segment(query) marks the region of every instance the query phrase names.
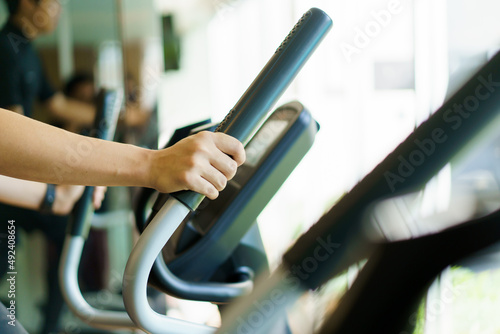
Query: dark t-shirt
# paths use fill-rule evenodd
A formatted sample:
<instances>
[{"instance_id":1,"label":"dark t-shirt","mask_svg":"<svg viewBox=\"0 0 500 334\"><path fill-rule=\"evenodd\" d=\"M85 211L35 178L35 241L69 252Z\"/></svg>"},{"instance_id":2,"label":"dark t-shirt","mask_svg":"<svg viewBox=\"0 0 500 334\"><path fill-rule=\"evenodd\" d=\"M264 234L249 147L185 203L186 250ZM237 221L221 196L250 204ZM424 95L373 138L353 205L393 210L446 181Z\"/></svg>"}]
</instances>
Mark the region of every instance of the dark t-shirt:
<instances>
[{"instance_id":1,"label":"dark t-shirt","mask_svg":"<svg viewBox=\"0 0 500 334\"><path fill-rule=\"evenodd\" d=\"M25 116L32 117L32 111L35 100L44 101L48 99L54 95L54 91L48 82L42 68L40 60L31 43L16 26L9 22L7 22L0 32L0 108L5 108L17 105L22 105Z\"/></svg>"}]
</instances>

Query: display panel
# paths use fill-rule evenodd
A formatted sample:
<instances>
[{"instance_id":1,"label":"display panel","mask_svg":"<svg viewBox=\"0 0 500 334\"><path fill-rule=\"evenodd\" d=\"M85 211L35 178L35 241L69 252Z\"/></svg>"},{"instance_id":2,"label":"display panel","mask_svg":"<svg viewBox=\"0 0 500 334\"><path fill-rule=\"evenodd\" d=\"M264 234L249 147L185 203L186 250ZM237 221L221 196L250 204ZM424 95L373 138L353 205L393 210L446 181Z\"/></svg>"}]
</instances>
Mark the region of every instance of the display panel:
<instances>
[{"instance_id":1,"label":"display panel","mask_svg":"<svg viewBox=\"0 0 500 334\"><path fill-rule=\"evenodd\" d=\"M248 145L246 149L246 164L252 167L255 167L264 155L275 140L280 137L288 125L288 121L282 120L273 120L268 121L263 127L255 136L252 140Z\"/></svg>"}]
</instances>

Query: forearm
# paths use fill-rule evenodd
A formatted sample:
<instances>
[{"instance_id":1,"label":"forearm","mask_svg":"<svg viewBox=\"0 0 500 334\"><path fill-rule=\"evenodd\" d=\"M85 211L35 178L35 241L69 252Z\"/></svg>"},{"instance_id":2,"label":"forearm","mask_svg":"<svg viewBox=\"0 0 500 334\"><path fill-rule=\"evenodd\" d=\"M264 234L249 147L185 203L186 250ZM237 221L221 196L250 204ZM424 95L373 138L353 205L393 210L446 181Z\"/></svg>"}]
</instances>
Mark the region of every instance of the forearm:
<instances>
[{"instance_id":1,"label":"forearm","mask_svg":"<svg viewBox=\"0 0 500 334\"><path fill-rule=\"evenodd\" d=\"M165 193L187 190L198 192L212 199L216 198L219 192L226 186L226 182L235 175L237 167L245 161L245 152L242 144L236 139L222 133L203 132L187 137L171 147L157 151L148 150L135 146L100 140L71 133L2 109L0 110L0 174L28 180L59 184L75 184L95 186L131 186L150 187Z\"/></svg>"},{"instance_id":2,"label":"forearm","mask_svg":"<svg viewBox=\"0 0 500 334\"><path fill-rule=\"evenodd\" d=\"M47 184L16 179L0 175L0 202L11 205L33 210L37 210L40 206L40 204L44 197L47 188Z\"/></svg>"},{"instance_id":3,"label":"forearm","mask_svg":"<svg viewBox=\"0 0 500 334\"><path fill-rule=\"evenodd\" d=\"M0 141L2 156L0 160L0 173L8 176L47 183L64 184L143 186L150 186L148 175L151 151L129 145L104 141L93 138L77 135L30 119L5 110L0 109Z\"/></svg>"},{"instance_id":4,"label":"forearm","mask_svg":"<svg viewBox=\"0 0 500 334\"><path fill-rule=\"evenodd\" d=\"M45 183L36 182L12 178L0 175L0 202L5 204L35 211L39 211L43 200L44 200L48 185ZM83 186L57 186L55 190L55 199L52 206L52 213L58 215L66 215L70 213L75 203L82 195L84 188Z\"/></svg>"}]
</instances>

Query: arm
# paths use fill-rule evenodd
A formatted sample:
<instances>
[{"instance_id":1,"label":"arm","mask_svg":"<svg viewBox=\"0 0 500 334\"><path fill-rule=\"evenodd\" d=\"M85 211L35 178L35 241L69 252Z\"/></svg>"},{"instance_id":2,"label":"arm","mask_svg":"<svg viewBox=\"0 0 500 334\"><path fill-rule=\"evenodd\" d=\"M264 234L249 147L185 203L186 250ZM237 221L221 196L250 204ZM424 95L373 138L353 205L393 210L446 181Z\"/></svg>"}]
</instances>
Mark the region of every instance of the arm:
<instances>
[{"instance_id":1,"label":"arm","mask_svg":"<svg viewBox=\"0 0 500 334\"><path fill-rule=\"evenodd\" d=\"M0 173L8 176L35 181L60 184L68 184L151 187L166 193L182 190L192 190L214 199L225 186L227 181L235 175L237 167L244 162L245 154L242 144L234 138L221 133L204 132L186 138L170 148L156 151L125 144L111 142L77 135L22 116L0 108Z\"/></svg>"},{"instance_id":2,"label":"arm","mask_svg":"<svg viewBox=\"0 0 500 334\"><path fill-rule=\"evenodd\" d=\"M90 125L93 123L95 116L95 109L93 105L69 98L60 93L56 93L44 103L51 115L74 126L81 126Z\"/></svg>"},{"instance_id":3,"label":"arm","mask_svg":"<svg viewBox=\"0 0 500 334\"><path fill-rule=\"evenodd\" d=\"M0 202L15 206L33 210L38 210L45 195L48 184L16 179L0 175ZM83 186L73 186L63 185L56 187L56 194L54 203L52 209L53 213L59 215L65 215L69 213L73 207L74 203L79 199L83 192L84 188Z\"/></svg>"},{"instance_id":4,"label":"arm","mask_svg":"<svg viewBox=\"0 0 500 334\"><path fill-rule=\"evenodd\" d=\"M151 116L151 111L147 111L141 108L138 103L130 103L126 105L125 120L125 125L132 127L137 127L144 126L149 120Z\"/></svg>"}]
</instances>

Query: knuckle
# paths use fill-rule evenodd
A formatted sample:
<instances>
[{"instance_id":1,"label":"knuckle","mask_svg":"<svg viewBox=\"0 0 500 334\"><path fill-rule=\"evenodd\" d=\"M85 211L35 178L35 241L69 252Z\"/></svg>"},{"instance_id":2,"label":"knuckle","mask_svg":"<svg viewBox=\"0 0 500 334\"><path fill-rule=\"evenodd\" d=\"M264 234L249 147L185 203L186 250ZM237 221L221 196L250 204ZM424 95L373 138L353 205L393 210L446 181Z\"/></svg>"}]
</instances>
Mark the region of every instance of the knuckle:
<instances>
[{"instance_id":1,"label":"knuckle","mask_svg":"<svg viewBox=\"0 0 500 334\"><path fill-rule=\"evenodd\" d=\"M231 160L231 168L234 173L236 173L236 172L238 168L238 164L235 160Z\"/></svg>"},{"instance_id":2,"label":"knuckle","mask_svg":"<svg viewBox=\"0 0 500 334\"><path fill-rule=\"evenodd\" d=\"M216 199L219 195L219 190L215 188L211 187L210 186L208 190L207 188L207 197L208 197L213 200L214 199Z\"/></svg>"},{"instance_id":3,"label":"knuckle","mask_svg":"<svg viewBox=\"0 0 500 334\"><path fill-rule=\"evenodd\" d=\"M221 177L219 181L219 185L218 190L221 191L227 186L227 179L225 177Z\"/></svg>"},{"instance_id":4,"label":"knuckle","mask_svg":"<svg viewBox=\"0 0 500 334\"><path fill-rule=\"evenodd\" d=\"M192 154L192 155L187 156L183 163L183 169L190 170L195 169L197 165L198 167L199 161L197 160L199 160L196 154Z\"/></svg>"},{"instance_id":5,"label":"knuckle","mask_svg":"<svg viewBox=\"0 0 500 334\"><path fill-rule=\"evenodd\" d=\"M178 174L178 180L180 184L185 185L190 185L192 181L192 177L190 172L188 171L184 171Z\"/></svg>"},{"instance_id":6,"label":"knuckle","mask_svg":"<svg viewBox=\"0 0 500 334\"><path fill-rule=\"evenodd\" d=\"M246 154L245 149L243 145L240 141L236 141L235 145L234 146L234 156L233 156L237 163L242 164L245 160L246 158Z\"/></svg>"},{"instance_id":7,"label":"knuckle","mask_svg":"<svg viewBox=\"0 0 500 334\"><path fill-rule=\"evenodd\" d=\"M245 151L243 143L237 140L236 145L237 150L241 153L244 153Z\"/></svg>"},{"instance_id":8,"label":"knuckle","mask_svg":"<svg viewBox=\"0 0 500 334\"><path fill-rule=\"evenodd\" d=\"M203 131L196 134L197 138L199 138L202 142L205 141L210 140L213 134L213 133L207 131Z\"/></svg>"},{"instance_id":9,"label":"knuckle","mask_svg":"<svg viewBox=\"0 0 500 334\"><path fill-rule=\"evenodd\" d=\"M191 149L189 153L192 155L194 155L201 151L202 151L206 148L204 148L204 144L203 140L201 140L195 139L197 140L193 140L191 145Z\"/></svg>"},{"instance_id":10,"label":"knuckle","mask_svg":"<svg viewBox=\"0 0 500 334\"><path fill-rule=\"evenodd\" d=\"M243 160L244 161L246 157L246 153L244 145L240 142L239 143L239 150Z\"/></svg>"},{"instance_id":11,"label":"knuckle","mask_svg":"<svg viewBox=\"0 0 500 334\"><path fill-rule=\"evenodd\" d=\"M238 168L237 162L233 160L231 160L230 164L229 162L229 166L228 170L229 174L228 176L231 178L234 177L237 171L237 166Z\"/></svg>"}]
</instances>

